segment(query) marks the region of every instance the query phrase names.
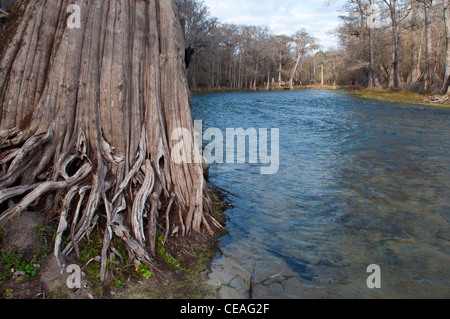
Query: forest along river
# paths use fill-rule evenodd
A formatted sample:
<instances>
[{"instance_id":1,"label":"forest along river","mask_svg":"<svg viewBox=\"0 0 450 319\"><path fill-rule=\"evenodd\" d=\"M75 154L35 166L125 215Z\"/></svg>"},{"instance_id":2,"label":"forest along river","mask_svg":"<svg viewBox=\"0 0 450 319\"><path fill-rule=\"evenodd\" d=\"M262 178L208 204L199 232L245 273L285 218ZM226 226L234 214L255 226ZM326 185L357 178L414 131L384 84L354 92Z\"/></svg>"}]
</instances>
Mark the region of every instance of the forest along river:
<instances>
[{"instance_id":1,"label":"forest along river","mask_svg":"<svg viewBox=\"0 0 450 319\"><path fill-rule=\"evenodd\" d=\"M224 191L234 206L227 213L229 234L221 239L220 252L213 262L209 282L220 289L221 298L249 298L250 277L253 271L252 297L260 298L450 298L450 110L363 100L341 93L329 91L294 91L290 92L270 92L207 94L193 96L193 119L203 121L203 130L211 127L220 128L225 133L226 128L280 128L280 168L276 175L260 175L260 164L213 164L210 173L210 182ZM374 263L381 267L381 289L369 289L367 267Z\"/></svg>"}]
</instances>

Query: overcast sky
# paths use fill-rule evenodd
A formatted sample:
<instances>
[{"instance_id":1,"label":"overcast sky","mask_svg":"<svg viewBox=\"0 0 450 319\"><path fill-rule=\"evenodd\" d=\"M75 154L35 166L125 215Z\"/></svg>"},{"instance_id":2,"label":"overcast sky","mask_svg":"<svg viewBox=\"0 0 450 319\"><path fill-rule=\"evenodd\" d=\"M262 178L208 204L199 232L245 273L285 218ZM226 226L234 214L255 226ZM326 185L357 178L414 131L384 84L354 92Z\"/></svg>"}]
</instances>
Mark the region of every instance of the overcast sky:
<instances>
[{"instance_id":1,"label":"overcast sky","mask_svg":"<svg viewBox=\"0 0 450 319\"><path fill-rule=\"evenodd\" d=\"M337 46L337 39L328 33L334 29L339 25L339 11L346 2L346 0L339 0L334 4L328 7L323 5L326 0L216 0L204 0L205 5L209 7L211 16L219 18L221 22L228 23L261 26L269 26L273 33L278 34L292 35L298 30L303 28L314 37L318 38L324 49L328 49Z\"/></svg>"}]
</instances>

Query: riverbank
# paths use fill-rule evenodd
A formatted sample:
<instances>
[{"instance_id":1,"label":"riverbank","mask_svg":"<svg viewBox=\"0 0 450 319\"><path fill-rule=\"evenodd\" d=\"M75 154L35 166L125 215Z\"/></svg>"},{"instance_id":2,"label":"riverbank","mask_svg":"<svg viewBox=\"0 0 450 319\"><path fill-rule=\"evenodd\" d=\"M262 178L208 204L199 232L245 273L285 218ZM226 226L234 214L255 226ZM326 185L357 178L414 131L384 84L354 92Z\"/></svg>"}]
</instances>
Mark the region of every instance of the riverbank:
<instances>
[{"instance_id":1,"label":"riverbank","mask_svg":"<svg viewBox=\"0 0 450 319\"><path fill-rule=\"evenodd\" d=\"M61 273L53 253L53 249L56 225L54 220L50 221L40 214L33 212L25 212L0 229L0 299L191 299L216 298L216 291L206 283L212 260L215 256L219 240L226 233L225 229L217 231L213 237L206 233L188 237L172 236L163 244L164 237L158 237L157 254L155 260L158 270L149 269L143 265L138 266L128 261L128 255L121 240L115 238L113 244L115 250L114 257L109 261L108 268L112 275L107 284L99 281L100 264L97 256L101 255L103 235L101 232L95 232L79 246L81 260L65 259L64 264L78 264L82 271L82 288L77 290L69 290L66 284L69 273ZM218 189L210 189L213 209L212 215L221 225L225 225L224 213L229 207L224 195Z\"/></svg>"},{"instance_id":2,"label":"riverbank","mask_svg":"<svg viewBox=\"0 0 450 319\"><path fill-rule=\"evenodd\" d=\"M165 245L166 246L158 245L158 249L157 264L160 270L155 276L149 279L143 278L137 281L135 280L128 284L122 289L111 295L107 289L104 298L109 299L154 299L158 300L167 299L214 299L219 298L216 290L207 283L212 261L216 255L220 238L226 234L226 229L216 231L215 236L211 237L208 233L198 234L187 237L171 237ZM209 188L213 207L212 215L220 224L224 226L226 221L224 213L230 206L223 193L219 190L214 188ZM117 288L112 285L114 291Z\"/></svg>"},{"instance_id":3,"label":"riverbank","mask_svg":"<svg viewBox=\"0 0 450 319\"><path fill-rule=\"evenodd\" d=\"M193 95L202 94L215 93L219 93L242 92L261 92L266 91L264 92L275 91L290 91L290 89L279 87L272 88L268 90L262 87L255 90L245 89L232 89L226 88L208 89L204 89L192 90L191 93ZM306 86L296 86L291 90L339 90L340 88L339 86L321 85L308 85Z\"/></svg>"},{"instance_id":4,"label":"riverbank","mask_svg":"<svg viewBox=\"0 0 450 319\"><path fill-rule=\"evenodd\" d=\"M402 103L426 106L439 107L443 107L447 108L450 107L450 99L441 96L437 96L430 93L422 93L406 90L393 91L391 90L378 90L360 89L356 90L350 89L346 89L346 92L354 96L366 99L370 99L385 102Z\"/></svg>"}]
</instances>

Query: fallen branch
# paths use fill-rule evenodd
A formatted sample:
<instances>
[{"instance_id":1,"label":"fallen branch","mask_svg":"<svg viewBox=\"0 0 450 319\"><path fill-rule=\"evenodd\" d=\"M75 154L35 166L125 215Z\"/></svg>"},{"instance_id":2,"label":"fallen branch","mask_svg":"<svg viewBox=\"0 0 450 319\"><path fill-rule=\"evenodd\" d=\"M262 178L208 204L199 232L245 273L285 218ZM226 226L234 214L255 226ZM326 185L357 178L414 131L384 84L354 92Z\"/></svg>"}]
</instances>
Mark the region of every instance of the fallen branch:
<instances>
[{"instance_id":1,"label":"fallen branch","mask_svg":"<svg viewBox=\"0 0 450 319\"><path fill-rule=\"evenodd\" d=\"M450 96L448 95L440 96L442 95L433 95L435 96L431 96L424 99L424 102L430 103L441 104L449 104L450 102Z\"/></svg>"}]
</instances>

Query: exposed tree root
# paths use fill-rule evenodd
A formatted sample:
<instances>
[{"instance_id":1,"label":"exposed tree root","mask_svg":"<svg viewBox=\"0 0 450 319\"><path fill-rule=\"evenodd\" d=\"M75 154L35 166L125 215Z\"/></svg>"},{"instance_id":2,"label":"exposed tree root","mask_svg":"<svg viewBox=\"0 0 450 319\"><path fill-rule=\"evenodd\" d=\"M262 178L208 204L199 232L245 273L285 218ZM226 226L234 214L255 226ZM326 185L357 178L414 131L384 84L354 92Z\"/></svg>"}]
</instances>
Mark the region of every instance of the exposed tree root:
<instances>
[{"instance_id":1,"label":"exposed tree root","mask_svg":"<svg viewBox=\"0 0 450 319\"><path fill-rule=\"evenodd\" d=\"M161 228L166 243L171 230L180 229L183 236L187 235L186 226L193 223L194 212L192 208L188 213L177 201L176 194L163 191L163 185L150 160L146 156L146 147L145 134L142 134L138 155L135 163L130 171L120 183L111 173L111 168L121 163L108 146L104 149L111 153L101 162L94 166L86 154L84 134L80 134L75 147L71 147L71 152L62 152L51 173L46 175L48 180L30 185L20 185L29 169L36 165L36 155L47 151L47 145L54 137L51 127L47 132L37 134L28 139L22 147L5 152L1 163L3 170L0 176L0 206L12 200L13 205L0 213L0 224L5 224L9 219L22 212L33 207L41 200L51 195L66 194L58 204L59 223L55 239L54 254L60 267L64 267L60 258L61 254L67 255L73 252L80 258L79 245L83 238L88 238L95 228L104 225L104 241L101 256L101 280L108 279L107 264L111 254L116 254L114 247L110 247L111 240L116 236L122 238L127 247L130 257L149 266L154 270L158 270L154 260L157 234ZM3 145L9 145L9 138L16 136L5 132L0 132L0 136L4 136ZM205 216L201 216L201 222L207 231L213 233ZM213 217L208 215L214 226L218 228L222 227ZM74 163L76 163L75 173L71 176L69 171L74 171ZM164 207L164 214L158 214ZM172 235L179 232L172 231ZM67 243L64 248L63 242Z\"/></svg>"}]
</instances>

